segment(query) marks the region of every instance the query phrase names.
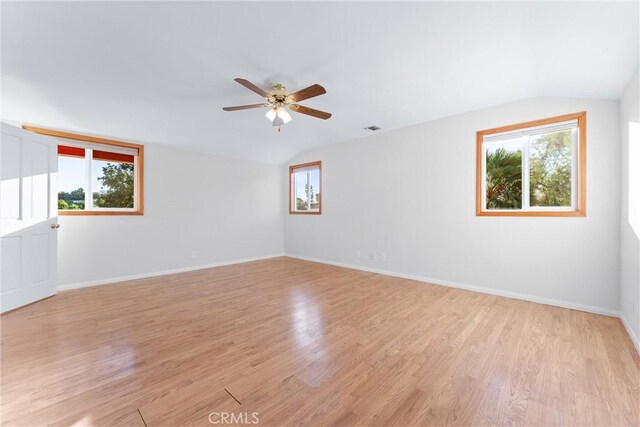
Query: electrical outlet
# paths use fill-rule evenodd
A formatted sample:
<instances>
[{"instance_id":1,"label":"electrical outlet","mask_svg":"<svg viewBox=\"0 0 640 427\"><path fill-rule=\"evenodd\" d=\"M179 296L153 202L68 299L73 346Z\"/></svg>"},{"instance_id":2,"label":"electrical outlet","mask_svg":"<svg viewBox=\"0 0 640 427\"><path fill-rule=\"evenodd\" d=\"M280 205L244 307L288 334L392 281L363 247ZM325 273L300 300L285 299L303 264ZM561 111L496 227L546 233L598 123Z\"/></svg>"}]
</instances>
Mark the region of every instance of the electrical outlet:
<instances>
[{"instance_id":1,"label":"electrical outlet","mask_svg":"<svg viewBox=\"0 0 640 427\"><path fill-rule=\"evenodd\" d=\"M382 262L386 262L386 253L381 253L380 256L380 261Z\"/></svg>"},{"instance_id":2,"label":"electrical outlet","mask_svg":"<svg viewBox=\"0 0 640 427\"><path fill-rule=\"evenodd\" d=\"M362 258L362 254L360 250L357 250L356 252L356 256L359 260L360 259Z\"/></svg>"},{"instance_id":3,"label":"electrical outlet","mask_svg":"<svg viewBox=\"0 0 640 427\"><path fill-rule=\"evenodd\" d=\"M375 258L375 254L374 252L370 252L370 256L369 257L371 261L375 261L376 257Z\"/></svg>"},{"instance_id":4,"label":"electrical outlet","mask_svg":"<svg viewBox=\"0 0 640 427\"><path fill-rule=\"evenodd\" d=\"M192 251L191 252L191 259L196 259L198 256L198 252L194 250Z\"/></svg>"}]
</instances>

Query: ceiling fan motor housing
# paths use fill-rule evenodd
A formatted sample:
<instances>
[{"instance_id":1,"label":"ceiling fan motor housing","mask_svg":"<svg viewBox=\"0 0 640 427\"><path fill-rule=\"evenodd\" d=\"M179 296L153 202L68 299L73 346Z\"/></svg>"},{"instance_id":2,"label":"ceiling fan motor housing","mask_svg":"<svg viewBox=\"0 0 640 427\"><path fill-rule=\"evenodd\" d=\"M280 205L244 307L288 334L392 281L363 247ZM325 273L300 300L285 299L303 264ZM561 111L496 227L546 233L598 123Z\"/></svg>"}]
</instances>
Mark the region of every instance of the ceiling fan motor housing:
<instances>
[{"instance_id":1,"label":"ceiling fan motor housing","mask_svg":"<svg viewBox=\"0 0 640 427\"><path fill-rule=\"evenodd\" d=\"M293 102L293 100L289 94L285 92L286 88L284 85L278 83L271 86L276 93L271 93L267 101L275 107L282 107L287 106Z\"/></svg>"}]
</instances>

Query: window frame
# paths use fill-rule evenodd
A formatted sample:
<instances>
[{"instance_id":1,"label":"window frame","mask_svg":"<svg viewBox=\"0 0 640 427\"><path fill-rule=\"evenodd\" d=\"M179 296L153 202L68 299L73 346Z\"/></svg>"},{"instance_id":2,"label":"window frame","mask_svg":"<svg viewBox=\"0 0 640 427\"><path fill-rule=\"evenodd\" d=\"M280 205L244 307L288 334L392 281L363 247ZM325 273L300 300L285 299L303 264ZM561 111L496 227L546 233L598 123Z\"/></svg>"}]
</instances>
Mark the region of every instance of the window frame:
<instances>
[{"instance_id":1,"label":"window frame","mask_svg":"<svg viewBox=\"0 0 640 427\"><path fill-rule=\"evenodd\" d=\"M476 135L476 216L511 216L534 217L586 217L586 111L574 113L478 131ZM577 119L578 140L574 147L573 165L577 169L571 176L578 181L572 183L575 189L575 206L570 209L558 207L551 207L529 208L529 202L522 204L530 209L524 211L525 207L519 210L489 210L485 208L484 192L485 180L483 140L485 136L564 122ZM523 172L529 163L528 153L523 149ZM523 181L523 203L524 201L524 186L530 183ZM577 147L577 159L575 155Z\"/></svg>"},{"instance_id":2,"label":"window frame","mask_svg":"<svg viewBox=\"0 0 640 427\"><path fill-rule=\"evenodd\" d=\"M44 135L73 140L80 141L84 143L91 143L136 149L139 154L135 157L134 170L134 178L135 182L134 197L134 208L105 208L86 210L57 210L58 215L63 216L94 215L144 215L144 145L90 136L25 125L21 127L28 131Z\"/></svg>"},{"instance_id":3,"label":"window frame","mask_svg":"<svg viewBox=\"0 0 640 427\"><path fill-rule=\"evenodd\" d=\"M289 167L289 214L312 215L322 215L323 182L322 184L322 161L315 161L301 164L291 165ZM317 166L319 173L320 193L318 211L299 211L294 209L294 202L295 192L293 188L293 181L292 177L296 169L300 169L310 167Z\"/></svg>"}]
</instances>

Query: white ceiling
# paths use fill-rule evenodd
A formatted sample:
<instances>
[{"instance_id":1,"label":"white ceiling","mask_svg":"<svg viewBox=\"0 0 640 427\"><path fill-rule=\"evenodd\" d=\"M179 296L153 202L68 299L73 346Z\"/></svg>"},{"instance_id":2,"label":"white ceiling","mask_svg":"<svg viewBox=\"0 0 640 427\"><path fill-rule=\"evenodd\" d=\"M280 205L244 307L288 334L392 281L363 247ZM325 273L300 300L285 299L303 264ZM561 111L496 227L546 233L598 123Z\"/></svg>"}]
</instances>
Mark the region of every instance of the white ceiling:
<instances>
[{"instance_id":1,"label":"white ceiling","mask_svg":"<svg viewBox=\"0 0 640 427\"><path fill-rule=\"evenodd\" d=\"M618 99L639 63L638 3L585 2L407 3L378 2L332 3L164 2L70 3L2 3L2 119L136 141L158 143L236 157L280 163L307 149L364 136L363 127L375 124L389 130L527 97L554 96ZM241 76L265 87L278 81L294 91L318 82L327 88L327 94L301 104L330 112L334 115L328 122L293 113L294 119L279 135L264 117L265 110L222 112L222 106L257 103L262 99L232 80Z\"/></svg>"}]
</instances>

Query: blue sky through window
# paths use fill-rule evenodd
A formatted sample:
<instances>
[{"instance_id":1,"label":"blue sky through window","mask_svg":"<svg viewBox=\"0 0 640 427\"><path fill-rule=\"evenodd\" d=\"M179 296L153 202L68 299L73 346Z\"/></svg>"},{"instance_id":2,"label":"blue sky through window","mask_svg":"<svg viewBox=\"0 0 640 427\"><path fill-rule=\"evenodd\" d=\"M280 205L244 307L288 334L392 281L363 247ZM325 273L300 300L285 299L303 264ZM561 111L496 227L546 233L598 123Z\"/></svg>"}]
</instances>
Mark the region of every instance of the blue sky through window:
<instances>
[{"instance_id":1,"label":"blue sky through window","mask_svg":"<svg viewBox=\"0 0 640 427\"><path fill-rule=\"evenodd\" d=\"M70 192L79 188L85 188L85 159L83 158L63 156L58 156L58 191Z\"/></svg>"},{"instance_id":2,"label":"blue sky through window","mask_svg":"<svg viewBox=\"0 0 640 427\"><path fill-rule=\"evenodd\" d=\"M58 192L70 192L79 188L83 188L87 192L85 181L85 166L86 162L84 158L64 156L58 156ZM101 191L101 185L97 178L103 176L102 170L109 162L97 160L92 160L92 192Z\"/></svg>"}]
</instances>

